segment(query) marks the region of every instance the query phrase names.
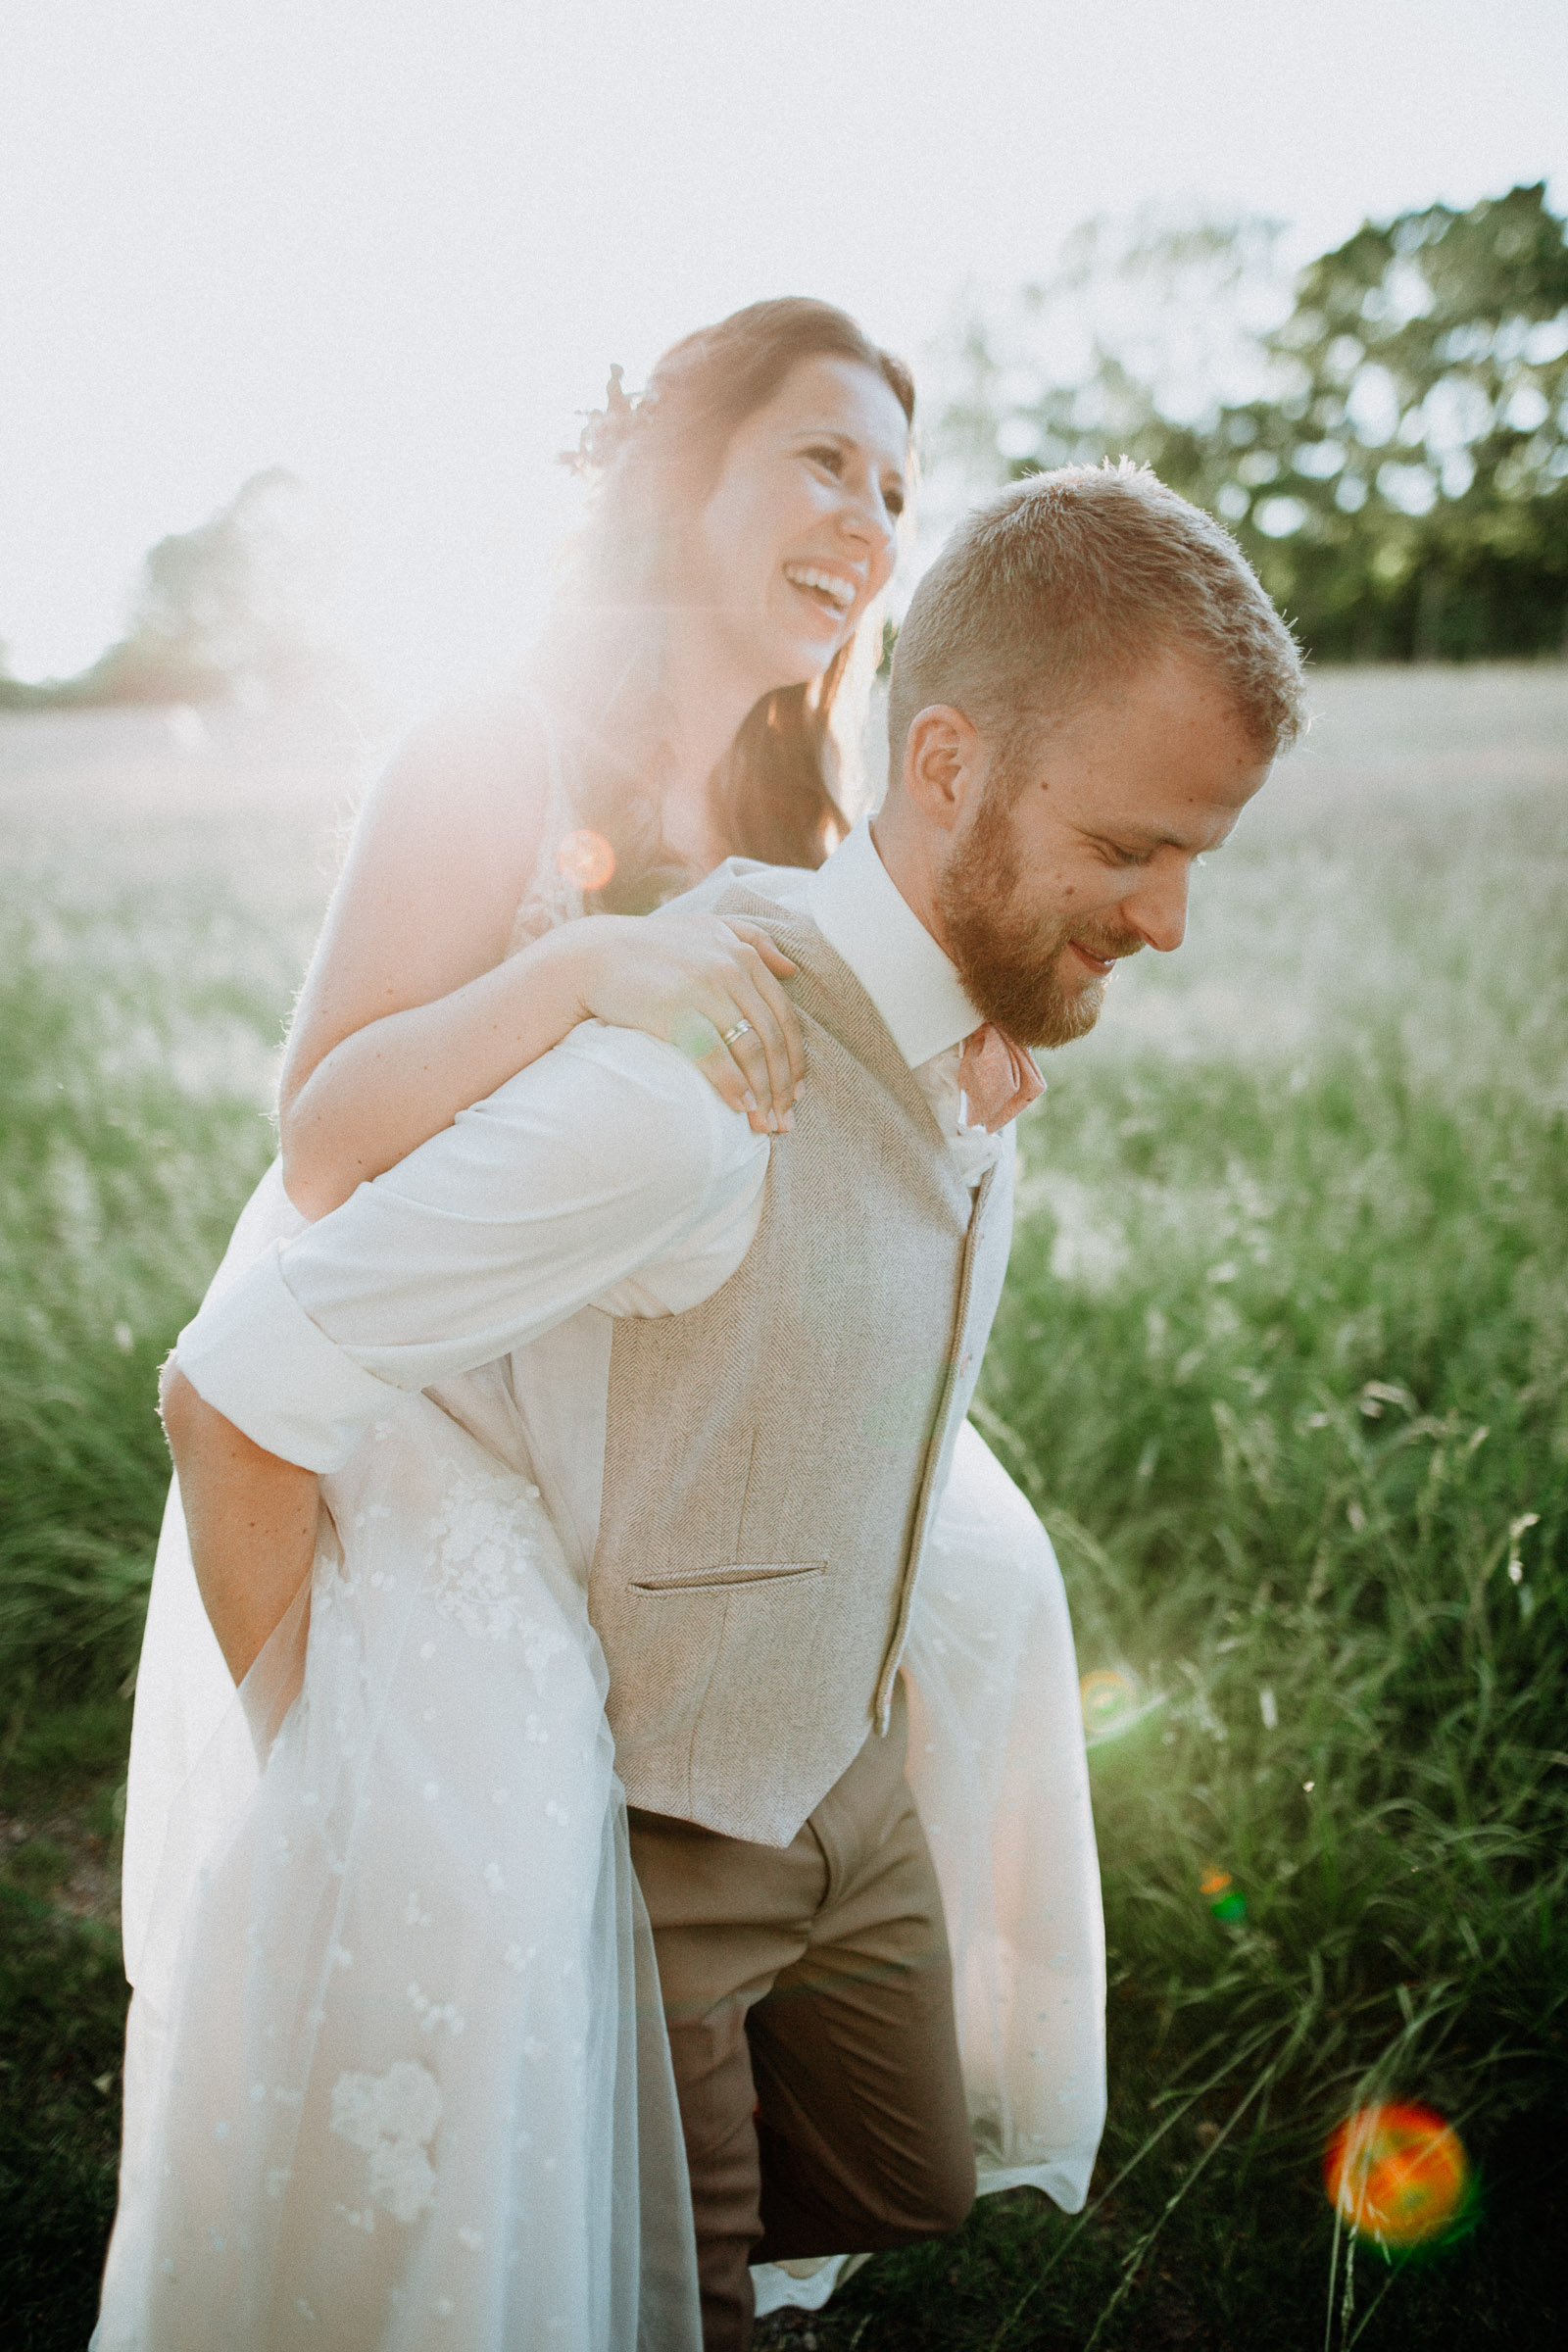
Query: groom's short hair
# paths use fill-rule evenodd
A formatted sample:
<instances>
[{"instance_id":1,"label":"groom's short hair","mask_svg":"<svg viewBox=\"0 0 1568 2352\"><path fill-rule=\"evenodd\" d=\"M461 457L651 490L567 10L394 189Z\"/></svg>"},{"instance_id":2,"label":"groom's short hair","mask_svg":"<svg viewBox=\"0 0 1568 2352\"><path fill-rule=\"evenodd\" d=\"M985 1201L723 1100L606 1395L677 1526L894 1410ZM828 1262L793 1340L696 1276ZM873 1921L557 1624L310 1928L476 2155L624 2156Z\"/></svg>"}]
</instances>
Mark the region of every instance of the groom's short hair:
<instances>
[{"instance_id":1,"label":"groom's short hair","mask_svg":"<svg viewBox=\"0 0 1568 2352\"><path fill-rule=\"evenodd\" d=\"M1071 466L1026 478L984 503L958 526L916 588L895 647L889 701L891 779L899 778L908 724L920 710L942 703L961 710L1008 767L1014 753L1166 652L1190 654L1212 670L1265 754L1288 748L1304 726L1302 662L1298 648L1234 539L1218 522L1161 483L1151 469L1126 459L1097 466Z\"/></svg>"}]
</instances>

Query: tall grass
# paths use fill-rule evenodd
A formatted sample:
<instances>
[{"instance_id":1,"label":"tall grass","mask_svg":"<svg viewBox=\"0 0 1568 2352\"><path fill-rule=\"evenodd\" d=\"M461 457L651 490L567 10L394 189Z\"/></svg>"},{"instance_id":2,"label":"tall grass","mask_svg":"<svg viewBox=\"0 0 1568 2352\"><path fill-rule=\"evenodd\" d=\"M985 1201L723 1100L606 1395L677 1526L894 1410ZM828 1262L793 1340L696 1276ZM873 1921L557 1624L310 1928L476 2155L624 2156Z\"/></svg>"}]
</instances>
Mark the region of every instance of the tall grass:
<instances>
[{"instance_id":1,"label":"tall grass","mask_svg":"<svg viewBox=\"0 0 1568 2352\"><path fill-rule=\"evenodd\" d=\"M325 886L318 850L330 788L306 798L286 764L266 791L216 752L192 772L180 766L156 716L10 721L0 742L0 810L8 835L7 886L0 902L0 1758L24 1741L37 1701L109 1704L132 1675L168 1465L153 1407L156 1366L204 1289L235 1213L273 1149L265 1107L277 1038Z\"/></svg>"},{"instance_id":2,"label":"tall grass","mask_svg":"<svg viewBox=\"0 0 1568 2352\"><path fill-rule=\"evenodd\" d=\"M0 1659L9 1710L26 1706L30 1694L109 1696L124 1683L134 1659L167 1461L149 1406L155 1368L210 1267L225 1212L264 1159L267 1134L249 1104L185 1099L155 1055L106 1074L105 1063L139 1034L151 1046L170 1026L146 973L126 969L115 991L83 984L78 927L13 911L0 936L0 1081L7 1106L0 1163Z\"/></svg>"},{"instance_id":3,"label":"tall grass","mask_svg":"<svg viewBox=\"0 0 1568 2352\"><path fill-rule=\"evenodd\" d=\"M1561 2226L1567 1772L1564 1520L1568 1466L1568 974L1565 684L1552 677L1326 681L1329 725L1200 880L1192 942L1174 964L1130 966L1102 1031L1053 1063L1049 1099L1027 1122L1017 1249L981 1396L984 1428L1052 1527L1067 1575L1083 1670L1120 1673L1134 1703L1091 1752L1111 1958L1111 2119L1088 2215L1070 2222L1028 2192L986 2203L958 2239L873 2262L809 2328L822 2348L1366 2347L1553 2342L1551 2225ZM271 1146L262 1109L269 1059L325 884L318 844L342 788L233 791L230 760L196 772L141 743L145 789L94 774L90 726L46 798L12 797L18 877L0 922L0 1807L104 1797L122 1774L128 1678L165 1478L152 1377ZM27 2343L78 2345L107 2207L115 2003L104 1950L33 1893L4 1897L0 2001L14 2043L0 2156L13 2221L0 2278ZM1334 2121L1385 2092L1437 2105L1460 2128L1484 2183L1473 2235L1413 2268L1337 2243L1318 2160ZM1218 1872L1246 1909L1218 1919L1200 1882Z\"/></svg>"},{"instance_id":4,"label":"tall grass","mask_svg":"<svg viewBox=\"0 0 1568 2352\"><path fill-rule=\"evenodd\" d=\"M1102 1177L1093 1194L1109 1238L1093 1275L1052 1275L1051 1259L1097 1263L1042 1209L1008 1298L988 1396L991 1434L1034 1491L1064 1553L1084 1664L1121 1667L1154 1705L1094 1759L1116 2012L1180 2068L1204 2070L1208 2117L1254 2099L1277 2164L1306 2180L1333 2122L1375 2096L1422 2097L1459 2123L1480 2155L1510 2112L1561 2099L1568 1966L1562 1898L1568 1870L1564 1548L1568 1157L1564 1116L1472 1074L1443 1101L1410 1087L1394 1040L1376 1029L1326 1048L1309 1073L1191 1067L1178 1084L1135 1059L1053 1135ZM1247 1902L1244 1919L1219 1925L1200 1889L1219 1870Z\"/></svg>"}]
</instances>

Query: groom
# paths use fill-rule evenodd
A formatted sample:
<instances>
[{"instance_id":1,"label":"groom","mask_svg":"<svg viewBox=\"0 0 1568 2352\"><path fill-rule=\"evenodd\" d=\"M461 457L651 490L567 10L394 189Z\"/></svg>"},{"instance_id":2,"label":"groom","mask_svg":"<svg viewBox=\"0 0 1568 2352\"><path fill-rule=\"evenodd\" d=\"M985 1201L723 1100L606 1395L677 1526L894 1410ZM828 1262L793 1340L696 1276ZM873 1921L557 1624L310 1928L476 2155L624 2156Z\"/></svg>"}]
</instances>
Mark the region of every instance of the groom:
<instances>
[{"instance_id":1,"label":"groom","mask_svg":"<svg viewBox=\"0 0 1568 2352\"><path fill-rule=\"evenodd\" d=\"M672 1046L591 1023L248 1276L183 1333L164 1396L203 1596L232 1671L242 1676L311 1566L319 1473L337 1469L391 1401L506 1355L537 1480L587 1595L611 1672L609 1713L658 1954L692 2180L707 2346L744 2348L751 2333L750 2262L889 2246L958 2226L975 2188L939 1890L905 1777L900 1663L917 1568L1001 1291L1010 1234L1011 1119L1041 1087L1023 1044L1058 1046L1092 1027L1117 958L1181 943L1190 862L1222 841L1300 720L1297 650L1231 540L1202 514L1127 466L1043 476L1004 493L964 522L914 594L893 666L888 798L817 872L731 867L702 886L706 904L764 924L792 959L809 1078L789 1139L756 1137Z\"/></svg>"}]
</instances>

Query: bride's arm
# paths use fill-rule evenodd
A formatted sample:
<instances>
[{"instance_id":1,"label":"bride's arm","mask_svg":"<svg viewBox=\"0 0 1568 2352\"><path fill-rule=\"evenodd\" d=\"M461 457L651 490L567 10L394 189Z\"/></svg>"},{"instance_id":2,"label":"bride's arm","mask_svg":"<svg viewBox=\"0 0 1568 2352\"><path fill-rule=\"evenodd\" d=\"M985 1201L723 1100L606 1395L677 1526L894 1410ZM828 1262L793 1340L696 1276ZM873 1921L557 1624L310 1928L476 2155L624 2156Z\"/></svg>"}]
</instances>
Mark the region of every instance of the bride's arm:
<instances>
[{"instance_id":1,"label":"bride's arm","mask_svg":"<svg viewBox=\"0 0 1568 2352\"><path fill-rule=\"evenodd\" d=\"M393 763L366 804L298 1004L284 1063L279 1107L284 1184L297 1208L314 1219L342 1203L360 1183L388 1169L592 1015L681 1040L693 1030L713 1049L700 1064L721 1094L759 1129L786 1125L803 1069L798 1025L778 983L794 969L761 932L700 914L639 919L598 915L561 927L510 958L505 955L516 907L539 852L545 798L539 748L511 728L477 721L424 732ZM725 1051L714 1038L743 1017L752 1028ZM533 752L531 777L518 755Z\"/></svg>"},{"instance_id":2,"label":"bride's arm","mask_svg":"<svg viewBox=\"0 0 1568 2352\"><path fill-rule=\"evenodd\" d=\"M220 1649L236 1686L240 1685L312 1570L320 1518L319 1485L316 1473L264 1450L206 1403L171 1356L160 1378L160 1408L176 1469L198 1590Z\"/></svg>"}]
</instances>

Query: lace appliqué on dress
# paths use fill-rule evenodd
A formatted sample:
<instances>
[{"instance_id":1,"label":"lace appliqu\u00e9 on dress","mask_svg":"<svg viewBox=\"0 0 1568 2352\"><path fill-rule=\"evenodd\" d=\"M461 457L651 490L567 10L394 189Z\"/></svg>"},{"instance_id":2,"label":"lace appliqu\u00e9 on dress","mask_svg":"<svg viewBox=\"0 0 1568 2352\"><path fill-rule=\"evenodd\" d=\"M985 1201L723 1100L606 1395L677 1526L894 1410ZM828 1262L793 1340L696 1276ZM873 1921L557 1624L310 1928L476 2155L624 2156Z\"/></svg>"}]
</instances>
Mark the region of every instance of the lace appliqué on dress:
<instances>
[{"instance_id":1,"label":"lace appliqu\u00e9 on dress","mask_svg":"<svg viewBox=\"0 0 1568 2352\"><path fill-rule=\"evenodd\" d=\"M434 2075L416 2061L400 2060L379 2078L359 2072L344 2072L331 2091L330 2130L369 2155L368 2197L401 2224L411 2225L435 2203L435 2174L425 2151L440 2119L443 2100ZM369 2209L347 2217L365 2231L374 2230L374 2215Z\"/></svg>"},{"instance_id":2,"label":"lace appliqu\u00e9 on dress","mask_svg":"<svg viewBox=\"0 0 1568 2352\"><path fill-rule=\"evenodd\" d=\"M518 1635L528 1668L539 1686L549 1661L571 1645L564 1630L545 1625L527 1609L528 1594L538 1590L542 1549L532 1527L538 1511L538 1491L509 1479L470 1473L455 1475L436 1519L429 1590L438 1606L470 1636L501 1643Z\"/></svg>"}]
</instances>

